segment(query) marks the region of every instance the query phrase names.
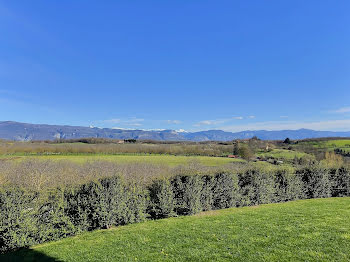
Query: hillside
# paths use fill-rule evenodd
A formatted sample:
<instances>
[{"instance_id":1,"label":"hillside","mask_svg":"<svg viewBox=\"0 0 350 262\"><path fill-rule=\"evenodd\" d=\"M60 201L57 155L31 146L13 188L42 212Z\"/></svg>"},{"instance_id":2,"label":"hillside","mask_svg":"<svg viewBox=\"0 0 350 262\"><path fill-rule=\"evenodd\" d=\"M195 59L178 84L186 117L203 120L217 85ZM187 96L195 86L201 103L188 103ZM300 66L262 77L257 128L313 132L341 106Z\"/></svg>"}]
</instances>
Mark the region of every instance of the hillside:
<instances>
[{"instance_id":1,"label":"hillside","mask_svg":"<svg viewBox=\"0 0 350 262\"><path fill-rule=\"evenodd\" d=\"M0 261L127 261L348 261L350 257L350 227L348 220L350 213L350 198L330 198L296 201L283 203L205 212L195 216L172 218L142 223L85 233L78 236L36 246L5 255L0 256Z\"/></svg>"},{"instance_id":2,"label":"hillside","mask_svg":"<svg viewBox=\"0 0 350 262\"><path fill-rule=\"evenodd\" d=\"M87 137L121 139L155 140L164 141L228 141L236 139L246 139L255 136L264 140L281 140L287 137L294 139L316 138L323 137L350 137L350 132L342 132L318 131L305 129L273 131L259 130L255 131L227 132L220 130L213 130L194 132L179 132L172 130L151 131L139 130L131 130L104 128L60 125L33 124L8 121L2 121L0 124L0 139L4 139L21 141L40 140L69 139Z\"/></svg>"}]
</instances>

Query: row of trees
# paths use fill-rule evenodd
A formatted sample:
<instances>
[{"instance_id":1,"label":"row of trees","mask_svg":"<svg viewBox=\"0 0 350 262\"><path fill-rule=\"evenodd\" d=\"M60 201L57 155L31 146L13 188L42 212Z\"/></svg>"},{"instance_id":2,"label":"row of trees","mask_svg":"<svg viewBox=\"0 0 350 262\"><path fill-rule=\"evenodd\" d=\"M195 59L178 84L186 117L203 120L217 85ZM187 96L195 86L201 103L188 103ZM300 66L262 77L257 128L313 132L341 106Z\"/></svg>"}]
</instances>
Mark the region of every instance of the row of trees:
<instances>
[{"instance_id":1,"label":"row of trees","mask_svg":"<svg viewBox=\"0 0 350 262\"><path fill-rule=\"evenodd\" d=\"M126 180L119 176L106 177L76 185L68 185L50 189L40 190L27 189L16 186L7 185L0 188L0 250L4 252L14 249L61 238L89 230L138 222L147 219L155 219L181 215L190 215L206 210L271 203L310 198L350 196L350 170L343 167L332 169L326 169L320 166L311 166L291 172L287 169L278 169L267 172L254 168L248 168L237 173L220 171L210 174L180 174L162 178L155 178L146 183L138 183Z\"/></svg>"},{"instance_id":2,"label":"row of trees","mask_svg":"<svg viewBox=\"0 0 350 262\"><path fill-rule=\"evenodd\" d=\"M334 149L334 151L335 153L346 157L350 157L350 151L338 148Z\"/></svg>"},{"instance_id":3,"label":"row of trees","mask_svg":"<svg viewBox=\"0 0 350 262\"><path fill-rule=\"evenodd\" d=\"M35 142L31 143L25 142L4 142L0 144L0 154L5 154L9 155L14 154L160 154L183 155L223 156L226 156L233 153L233 144L226 145L220 144L151 144L137 143L133 140L126 140L125 143L120 144L116 143L99 143L93 144L81 142L79 143L65 143L55 144L40 142Z\"/></svg>"}]
</instances>

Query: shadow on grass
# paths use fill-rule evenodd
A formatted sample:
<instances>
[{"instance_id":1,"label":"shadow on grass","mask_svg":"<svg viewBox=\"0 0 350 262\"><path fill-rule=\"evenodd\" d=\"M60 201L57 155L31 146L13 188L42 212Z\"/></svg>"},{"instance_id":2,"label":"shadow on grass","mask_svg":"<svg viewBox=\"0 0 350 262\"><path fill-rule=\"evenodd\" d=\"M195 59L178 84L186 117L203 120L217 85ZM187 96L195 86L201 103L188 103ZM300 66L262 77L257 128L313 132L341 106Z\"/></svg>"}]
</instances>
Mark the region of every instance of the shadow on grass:
<instances>
[{"instance_id":1,"label":"shadow on grass","mask_svg":"<svg viewBox=\"0 0 350 262\"><path fill-rule=\"evenodd\" d=\"M55 262L62 261L48 256L42 253L35 250L29 249L20 249L20 250L4 254L0 254L0 261L3 262L15 262L19 261L28 262Z\"/></svg>"}]
</instances>

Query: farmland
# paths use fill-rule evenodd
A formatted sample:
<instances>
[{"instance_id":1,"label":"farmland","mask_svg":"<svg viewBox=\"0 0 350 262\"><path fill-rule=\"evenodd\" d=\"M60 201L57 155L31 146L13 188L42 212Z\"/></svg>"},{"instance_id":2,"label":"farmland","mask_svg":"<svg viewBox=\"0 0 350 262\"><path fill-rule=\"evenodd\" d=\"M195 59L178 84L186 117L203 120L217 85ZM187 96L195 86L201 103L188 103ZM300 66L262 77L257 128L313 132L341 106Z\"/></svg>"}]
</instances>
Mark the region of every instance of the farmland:
<instances>
[{"instance_id":1,"label":"farmland","mask_svg":"<svg viewBox=\"0 0 350 262\"><path fill-rule=\"evenodd\" d=\"M275 158L285 160L292 160L296 157L299 158L307 156L312 156L308 154L307 153L289 150L281 149L275 149L268 152L261 151L257 153L257 155L266 158Z\"/></svg>"},{"instance_id":2,"label":"farmland","mask_svg":"<svg viewBox=\"0 0 350 262\"><path fill-rule=\"evenodd\" d=\"M347 211L339 216L339 206L349 207L349 198L298 201L282 204L288 201L316 198L350 197L350 170L345 158L321 147L315 151L307 151L302 145L310 141L263 141L255 139L226 142L189 143L179 142L163 143L138 141L122 144L109 140L53 143L49 141L25 142L0 142L0 149L0 250L6 259L22 256L37 261L44 260L75 261L96 260L99 256L106 260L144 261L161 260L189 260L198 261L203 255L209 260L276 260L291 259L296 249L302 246L306 248L301 254L309 260L326 260L335 254L332 248L323 253L315 247L325 247L324 239L320 242L319 238L331 230L323 225L329 221L319 214L333 215L333 219L342 221ZM341 249L338 255L340 260L348 255L336 229L331 236ZM279 252L281 240L285 238L290 240L286 245L288 253ZM89 254L93 239L97 251ZM340 222L340 227L344 229L343 236L347 237L347 230ZM70 252L66 251L69 245L77 247ZM318 230L316 235L310 235L311 229ZM312 225L310 218L316 220L318 224ZM27 247L33 247L28 250L15 251ZM106 257L101 254L102 250L107 250ZM311 241L305 246L306 238ZM300 224L298 219L306 224Z\"/></svg>"},{"instance_id":3,"label":"farmland","mask_svg":"<svg viewBox=\"0 0 350 262\"><path fill-rule=\"evenodd\" d=\"M298 144L301 146L311 146L317 149L321 149L331 151L329 150L333 150L337 148L342 149L346 149L344 150L350 151L350 140L348 139L341 139L335 140L331 139L333 140L324 140L326 141L319 140L321 141L314 140L316 141L302 142Z\"/></svg>"},{"instance_id":4,"label":"farmland","mask_svg":"<svg viewBox=\"0 0 350 262\"><path fill-rule=\"evenodd\" d=\"M177 261L308 262L350 262L350 90L349 86L350 22L350 1L136 1L0 1L0 191L0 262L23 261L74 262Z\"/></svg>"},{"instance_id":5,"label":"farmland","mask_svg":"<svg viewBox=\"0 0 350 262\"><path fill-rule=\"evenodd\" d=\"M204 212L194 216L173 218L147 222L92 232L54 242L39 245L0 257L0 261L234 261L348 261L350 257L350 226L348 222L350 215L350 198L334 198L332 199L319 199L295 201L286 203L262 205L255 207L248 207Z\"/></svg>"},{"instance_id":6,"label":"farmland","mask_svg":"<svg viewBox=\"0 0 350 262\"><path fill-rule=\"evenodd\" d=\"M123 163L142 163L165 164L173 167L195 161L207 166L214 166L223 165L236 162L245 162L244 160L253 160L257 157L265 160L272 159L284 161L290 165L293 160L302 158L313 159L313 154L309 152L310 145L306 143L302 142L298 144L288 145L275 141L263 141L258 139L254 139L239 141L232 141L224 143L210 142L203 143L183 142L176 142L162 143L137 141L136 143L122 144L118 144L113 140L92 140L85 139L83 144L80 140L59 143L45 142L0 142L0 159L4 159L9 160L13 159L20 160L32 158L32 159L53 160L67 160L79 163L90 161L105 161ZM228 159L227 156L232 154L237 157Z\"/></svg>"},{"instance_id":7,"label":"farmland","mask_svg":"<svg viewBox=\"0 0 350 262\"><path fill-rule=\"evenodd\" d=\"M329 139L314 139L304 140L298 141L298 143L292 145L291 148L294 150L301 152L305 152L314 155L319 159L321 159L323 155L324 157L325 152L336 152L336 154L341 155L345 157L346 158L344 159L349 161L350 151L350 140L348 139L340 139L333 138Z\"/></svg>"},{"instance_id":8,"label":"farmland","mask_svg":"<svg viewBox=\"0 0 350 262\"><path fill-rule=\"evenodd\" d=\"M218 166L235 162L245 162L241 159L233 159L221 157L197 156L185 156L163 155L151 154L153 155L140 154L136 155L128 154L120 154L114 155L104 154L81 154L77 155L71 154L69 155L18 155L12 156L4 155L0 156L0 159L7 160L21 161L26 160L39 160L46 161L50 160L57 161L71 161L75 163L83 163L95 161L105 161L115 163L143 163L161 165L167 165L173 167L179 165L184 165L190 162L197 162L203 165L208 166Z\"/></svg>"}]
</instances>

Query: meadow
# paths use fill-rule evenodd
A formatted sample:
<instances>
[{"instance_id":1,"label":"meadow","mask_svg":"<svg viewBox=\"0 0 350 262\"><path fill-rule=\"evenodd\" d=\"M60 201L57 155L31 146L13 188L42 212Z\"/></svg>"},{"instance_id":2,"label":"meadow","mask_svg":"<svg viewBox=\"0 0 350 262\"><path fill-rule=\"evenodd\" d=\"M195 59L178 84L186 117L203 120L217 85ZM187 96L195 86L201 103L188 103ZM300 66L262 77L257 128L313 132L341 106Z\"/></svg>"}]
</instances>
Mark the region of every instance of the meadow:
<instances>
[{"instance_id":1,"label":"meadow","mask_svg":"<svg viewBox=\"0 0 350 262\"><path fill-rule=\"evenodd\" d=\"M236 159L221 157L197 156L170 155L150 154L114 154L116 155L108 154L58 154L36 155L24 155L18 154L16 155L1 155L0 160L9 161L38 160L47 161L51 160L56 161L71 161L75 163L82 163L97 161L105 161L109 162L126 164L131 163L141 163L161 165L167 165L172 167L180 165L184 165L193 162L197 162L203 165L208 166L216 166L223 165L235 162L245 162L241 159Z\"/></svg>"},{"instance_id":2,"label":"meadow","mask_svg":"<svg viewBox=\"0 0 350 262\"><path fill-rule=\"evenodd\" d=\"M350 151L350 140L348 139L331 139L329 140L322 140L306 141L302 141L299 143L298 143L297 147L312 147L316 149L326 150L328 151L332 151L337 148L339 149L343 149L349 151Z\"/></svg>"},{"instance_id":3,"label":"meadow","mask_svg":"<svg viewBox=\"0 0 350 262\"><path fill-rule=\"evenodd\" d=\"M323 199L302 200L282 203L204 212L193 216L172 218L146 222L86 233L54 242L46 243L1 256L0 261L124 261L350 261L350 255L350 198L331 198Z\"/></svg>"},{"instance_id":4,"label":"meadow","mask_svg":"<svg viewBox=\"0 0 350 262\"><path fill-rule=\"evenodd\" d=\"M291 150L281 149L274 149L269 152L263 151L258 152L257 155L258 156L266 158L275 158L281 160L292 160L297 157L297 158L301 158L307 156L312 157L312 155L302 152L295 151Z\"/></svg>"},{"instance_id":5,"label":"meadow","mask_svg":"<svg viewBox=\"0 0 350 262\"><path fill-rule=\"evenodd\" d=\"M350 148L350 140L346 139L340 139L338 140L334 140L320 141L313 144L315 147L324 148Z\"/></svg>"}]
</instances>

